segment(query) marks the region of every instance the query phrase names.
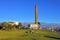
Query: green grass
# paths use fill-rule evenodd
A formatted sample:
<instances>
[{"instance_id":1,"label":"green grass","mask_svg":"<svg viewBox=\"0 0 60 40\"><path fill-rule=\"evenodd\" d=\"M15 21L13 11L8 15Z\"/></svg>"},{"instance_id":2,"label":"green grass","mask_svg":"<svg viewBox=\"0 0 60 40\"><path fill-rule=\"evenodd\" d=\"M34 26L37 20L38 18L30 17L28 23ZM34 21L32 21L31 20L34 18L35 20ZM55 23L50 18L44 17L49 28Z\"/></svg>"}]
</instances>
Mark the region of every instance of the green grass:
<instances>
[{"instance_id":1,"label":"green grass","mask_svg":"<svg viewBox=\"0 0 60 40\"><path fill-rule=\"evenodd\" d=\"M56 39L60 38L60 34L56 33L57 32L45 31L41 30L37 31L37 34L36 32L32 33L25 33L29 30L24 30L26 29L22 30L14 30L6 31L0 30L0 40L58 40ZM51 37L50 38L50 36L51 36Z\"/></svg>"}]
</instances>

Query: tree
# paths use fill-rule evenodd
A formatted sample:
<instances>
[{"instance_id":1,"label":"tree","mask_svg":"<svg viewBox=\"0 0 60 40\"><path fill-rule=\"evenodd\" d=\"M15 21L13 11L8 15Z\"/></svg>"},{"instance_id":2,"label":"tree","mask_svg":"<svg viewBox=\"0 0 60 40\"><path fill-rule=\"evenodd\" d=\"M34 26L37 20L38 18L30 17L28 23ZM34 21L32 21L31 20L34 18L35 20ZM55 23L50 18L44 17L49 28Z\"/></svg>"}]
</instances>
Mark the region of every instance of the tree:
<instances>
[{"instance_id":1,"label":"tree","mask_svg":"<svg viewBox=\"0 0 60 40\"><path fill-rule=\"evenodd\" d=\"M27 28L29 29L30 25L29 23Z\"/></svg>"},{"instance_id":2,"label":"tree","mask_svg":"<svg viewBox=\"0 0 60 40\"><path fill-rule=\"evenodd\" d=\"M10 30L11 30L13 26L10 24L8 26L9 31Z\"/></svg>"},{"instance_id":3,"label":"tree","mask_svg":"<svg viewBox=\"0 0 60 40\"><path fill-rule=\"evenodd\" d=\"M19 22L18 27L17 25L18 29L23 29L23 27L22 23Z\"/></svg>"},{"instance_id":4,"label":"tree","mask_svg":"<svg viewBox=\"0 0 60 40\"><path fill-rule=\"evenodd\" d=\"M4 30L8 28L8 23L7 22L3 22L2 24L1 22L1 26L2 26Z\"/></svg>"},{"instance_id":5,"label":"tree","mask_svg":"<svg viewBox=\"0 0 60 40\"><path fill-rule=\"evenodd\" d=\"M40 25L40 22L37 23Z\"/></svg>"},{"instance_id":6,"label":"tree","mask_svg":"<svg viewBox=\"0 0 60 40\"><path fill-rule=\"evenodd\" d=\"M13 29L14 30L19 29L23 29L24 28L22 24L23 23L18 22L20 23L17 25L12 22L3 22L2 24L1 22L2 29L5 30L9 30Z\"/></svg>"}]
</instances>

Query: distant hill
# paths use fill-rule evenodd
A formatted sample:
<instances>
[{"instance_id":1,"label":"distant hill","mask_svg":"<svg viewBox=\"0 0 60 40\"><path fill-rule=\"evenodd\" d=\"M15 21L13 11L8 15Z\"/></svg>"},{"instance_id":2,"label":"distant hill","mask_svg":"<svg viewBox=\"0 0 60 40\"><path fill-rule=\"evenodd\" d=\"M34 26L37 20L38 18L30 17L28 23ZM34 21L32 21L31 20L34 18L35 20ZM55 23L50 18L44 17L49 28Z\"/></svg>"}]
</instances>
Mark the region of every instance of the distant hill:
<instances>
[{"instance_id":1,"label":"distant hill","mask_svg":"<svg viewBox=\"0 0 60 40\"><path fill-rule=\"evenodd\" d=\"M45 23L41 22L40 25L41 28L49 28L53 27L56 28L60 28L60 24L52 23ZM28 27L28 24L32 24L34 23L30 23L26 22L21 24L23 24L23 26Z\"/></svg>"}]
</instances>

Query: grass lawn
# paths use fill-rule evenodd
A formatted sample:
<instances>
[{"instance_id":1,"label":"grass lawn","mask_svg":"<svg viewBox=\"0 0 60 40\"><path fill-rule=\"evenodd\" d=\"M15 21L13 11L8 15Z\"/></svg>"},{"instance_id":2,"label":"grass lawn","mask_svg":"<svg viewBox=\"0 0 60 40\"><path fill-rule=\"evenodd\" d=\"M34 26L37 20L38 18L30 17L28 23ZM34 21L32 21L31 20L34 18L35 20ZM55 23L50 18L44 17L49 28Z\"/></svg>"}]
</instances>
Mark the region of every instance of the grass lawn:
<instances>
[{"instance_id":1,"label":"grass lawn","mask_svg":"<svg viewBox=\"0 0 60 40\"><path fill-rule=\"evenodd\" d=\"M36 32L38 33L34 32L36 33L28 33L30 32L26 33L28 30L24 29L25 30L12 30L8 31L0 30L0 40L60 40L60 34L55 32L47 31L40 30Z\"/></svg>"}]
</instances>

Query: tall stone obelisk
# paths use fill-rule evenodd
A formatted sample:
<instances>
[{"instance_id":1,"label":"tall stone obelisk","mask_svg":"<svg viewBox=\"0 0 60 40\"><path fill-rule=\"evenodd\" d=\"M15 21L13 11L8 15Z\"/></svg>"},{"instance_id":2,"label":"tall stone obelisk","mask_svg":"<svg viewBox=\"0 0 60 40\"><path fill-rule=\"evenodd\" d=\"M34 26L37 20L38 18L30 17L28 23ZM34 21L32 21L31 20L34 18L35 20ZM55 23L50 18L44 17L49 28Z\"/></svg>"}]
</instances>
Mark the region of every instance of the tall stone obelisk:
<instances>
[{"instance_id":1,"label":"tall stone obelisk","mask_svg":"<svg viewBox=\"0 0 60 40\"><path fill-rule=\"evenodd\" d=\"M38 5L35 5L35 24L39 25L38 24Z\"/></svg>"},{"instance_id":2,"label":"tall stone obelisk","mask_svg":"<svg viewBox=\"0 0 60 40\"><path fill-rule=\"evenodd\" d=\"M30 27L28 28L33 29L36 31L35 29L39 29L38 20L38 5L35 5L35 24L30 24Z\"/></svg>"}]
</instances>

